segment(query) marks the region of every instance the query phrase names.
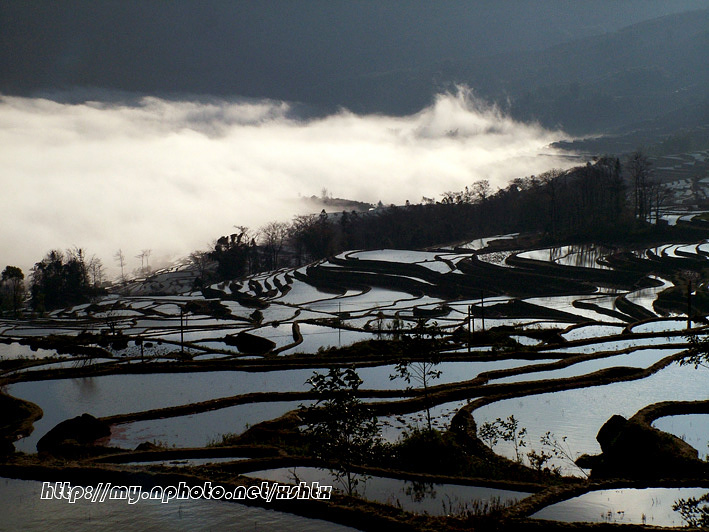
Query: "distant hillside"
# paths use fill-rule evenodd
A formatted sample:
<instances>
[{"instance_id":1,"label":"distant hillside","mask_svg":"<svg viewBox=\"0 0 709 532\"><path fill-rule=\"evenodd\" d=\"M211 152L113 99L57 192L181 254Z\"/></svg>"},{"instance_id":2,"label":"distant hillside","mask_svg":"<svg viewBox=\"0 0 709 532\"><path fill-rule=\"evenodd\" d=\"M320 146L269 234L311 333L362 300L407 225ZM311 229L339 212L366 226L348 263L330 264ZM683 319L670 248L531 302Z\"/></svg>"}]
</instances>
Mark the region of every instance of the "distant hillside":
<instances>
[{"instance_id":1,"label":"distant hillside","mask_svg":"<svg viewBox=\"0 0 709 532\"><path fill-rule=\"evenodd\" d=\"M626 125L636 127L645 121L672 116L684 125L690 121L692 126L709 121L706 104L709 100L709 69L706 64L709 53L709 9L665 17L635 25L620 31L557 46L540 53L513 56L502 62L501 88L515 96L513 110L522 118L536 118L546 125L561 124L569 131L578 133L616 128ZM703 105L705 110L702 115L680 117L682 110Z\"/></svg>"},{"instance_id":2,"label":"distant hillside","mask_svg":"<svg viewBox=\"0 0 709 532\"><path fill-rule=\"evenodd\" d=\"M18 94L86 87L157 94L196 94L280 99L304 103L324 113L343 107L363 113L409 114L430 104L434 94L462 82L486 99L496 102L521 120L532 120L579 135L625 129L673 130L708 123L709 68L709 3L705 0L644 0L567 2L562 0L496 2L492 0L436 2L413 0L402 7L396 2L349 2L272 0L257 2L175 0L169 3L152 0L140 2L78 0L70 3L27 0L0 2L0 92Z\"/></svg>"},{"instance_id":3,"label":"distant hillside","mask_svg":"<svg viewBox=\"0 0 709 532\"><path fill-rule=\"evenodd\" d=\"M304 197L301 199L308 204L311 205L314 210L319 210L323 209L328 213L348 211L366 212L375 206L372 204L355 200L351 200L342 198L336 198L329 196L314 196Z\"/></svg>"},{"instance_id":4,"label":"distant hillside","mask_svg":"<svg viewBox=\"0 0 709 532\"><path fill-rule=\"evenodd\" d=\"M432 86L446 87L454 83L465 83L486 99L495 101L521 121L537 121L548 127L560 127L573 134L599 133L622 129L657 128L672 130L709 123L709 70L706 66L709 55L709 9L668 16L634 25L618 31L560 44L542 51L516 52L458 61L451 61L363 78L353 78L343 81L337 88L364 98L366 93L374 101L393 102L398 96L401 107L411 104Z\"/></svg>"}]
</instances>

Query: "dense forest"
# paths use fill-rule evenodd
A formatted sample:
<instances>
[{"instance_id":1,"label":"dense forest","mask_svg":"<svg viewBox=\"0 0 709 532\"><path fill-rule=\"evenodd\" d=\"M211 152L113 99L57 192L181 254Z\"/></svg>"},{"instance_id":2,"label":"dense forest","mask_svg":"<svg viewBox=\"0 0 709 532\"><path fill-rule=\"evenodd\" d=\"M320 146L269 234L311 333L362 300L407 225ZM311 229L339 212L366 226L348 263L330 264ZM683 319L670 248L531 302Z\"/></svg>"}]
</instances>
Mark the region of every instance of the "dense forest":
<instances>
[{"instance_id":1,"label":"dense forest","mask_svg":"<svg viewBox=\"0 0 709 532\"><path fill-rule=\"evenodd\" d=\"M30 278L30 293L32 309L40 314L47 310L84 303L99 295L105 294L105 290L101 288L103 277L103 267L101 261L95 257L87 260L84 251L79 248L65 252L58 250L52 250L39 262L33 267Z\"/></svg>"}]
</instances>

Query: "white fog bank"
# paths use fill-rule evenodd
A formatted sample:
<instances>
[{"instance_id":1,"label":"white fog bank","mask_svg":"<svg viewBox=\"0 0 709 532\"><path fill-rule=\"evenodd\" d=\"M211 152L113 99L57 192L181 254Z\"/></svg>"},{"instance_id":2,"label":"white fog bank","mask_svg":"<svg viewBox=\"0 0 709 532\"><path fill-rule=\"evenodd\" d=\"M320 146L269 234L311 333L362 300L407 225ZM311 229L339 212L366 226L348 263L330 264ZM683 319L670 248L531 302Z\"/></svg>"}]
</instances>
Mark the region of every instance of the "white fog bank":
<instances>
[{"instance_id":1,"label":"white fog bank","mask_svg":"<svg viewBox=\"0 0 709 532\"><path fill-rule=\"evenodd\" d=\"M567 137L561 132L516 122L473 98L468 90L461 90L456 94L439 95L431 106L414 115L405 117L357 115L344 111L323 118L299 120L287 103L268 101L172 101L147 96L128 106L105 102L61 103L47 99L0 96L0 153L3 221L0 227L0 269L9 264L20 266L26 272L51 249L79 246L96 255L115 272L112 255L122 247L132 269L141 262L133 257L142 249L153 249L151 264L162 258L183 256L241 224L254 228L273 220L285 221L308 210L297 198L317 194L325 187L337 197L384 203L419 202L423 196L439 198L444 191L459 190L479 179L489 179L494 191L511 179L573 164L549 144Z\"/></svg>"}]
</instances>

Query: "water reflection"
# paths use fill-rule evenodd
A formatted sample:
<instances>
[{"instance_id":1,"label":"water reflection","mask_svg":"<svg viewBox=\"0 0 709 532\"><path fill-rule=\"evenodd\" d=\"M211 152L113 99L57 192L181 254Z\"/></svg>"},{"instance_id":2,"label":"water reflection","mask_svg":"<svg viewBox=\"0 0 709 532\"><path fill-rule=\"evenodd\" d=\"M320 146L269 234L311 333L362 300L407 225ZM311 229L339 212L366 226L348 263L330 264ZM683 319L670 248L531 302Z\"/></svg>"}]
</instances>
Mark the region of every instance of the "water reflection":
<instances>
[{"instance_id":1,"label":"water reflection","mask_svg":"<svg viewBox=\"0 0 709 532\"><path fill-rule=\"evenodd\" d=\"M687 414L683 415L667 416L659 418L652 423L652 425L662 431L670 433L680 438L698 450L700 459L706 459L707 457L709 438L709 414Z\"/></svg>"},{"instance_id":2,"label":"water reflection","mask_svg":"<svg viewBox=\"0 0 709 532\"><path fill-rule=\"evenodd\" d=\"M647 488L641 489L626 488L622 489L597 490L548 506L530 517L565 522L602 522L636 524L646 524L656 526L673 527L684 526L686 522L682 515L673 509L677 500L700 497L708 491L704 488Z\"/></svg>"},{"instance_id":3,"label":"water reflection","mask_svg":"<svg viewBox=\"0 0 709 532\"><path fill-rule=\"evenodd\" d=\"M246 371L223 371L188 373L126 374L84 378L21 382L7 387L7 393L39 405L43 410L43 417L34 423L35 431L15 444L17 448L25 452L34 452L36 443L49 430L60 422L87 412L97 417L101 417L192 403L253 392L309 391L306 381L313 373L313 369L250 372ZM208 439L225 431L220 425L229 418L226 412L236 412L247 408L243 407L230 410L222 409L221 413L204 413L198 418L190 417L172 418L133 423L127 433L132 434L126 441L132 444L139 433L144 435L140 441L161 440L183 446L204 445ZM443 362L437 367L444 373L434 384L444 384L472 379L481 372L542 362L517 359L486 361ZM388 377L395 372L395 366L391 365L359 368L358 372L363 380L362 389L404 389L409 385L401 379L393 380ZM188 420L191 427L193 419L213 420L209 427L202 428L189 437L173 428L179 426L175 419ZM257 419L248 416L245 422L254 423ZM233 419L238 420L244 418L241 414ZM285 412L274 412L274 417ZM243 429L243 422L237 429Z\"/></svg>"},{"instance_id":4,"label":"water reflection","mask_svg":"<svg viewBox=\"0 0 709 532\"><path fill-rule=\"evenodd\" d=\"M61 421L80 415L85 412L100 417L199 402L217 398L262 391L302 391L307 389L305 382L313 373L310 369L265 372L225 371L191 373L114 375L76 379L63 379L47 381L22 382L8 386L7 392L16 397L35 403L43 409L44 416L33 424L35 429L31 435L15 444L17 448L26 452L34 452L34 447L39 438Z\"/></svg>"},{"instance_id":5,"label":"water reflection","mask_svg":"<svg viewBox=\"0 0 709 532\"><path fill-rule=\"evenodd\" d=\"M476 409L473 414L479 427L485 422L493 422L497 417L505 419L512 414L519 420L520 426L527 429L527 440L535 444L548 430L560 437L567 436L567 442L575 454L597 454L602 451L596 440L596 435L603 424L615 413L628 418L647 405L668 400L699 400L707 398L706 375L692 367L673 364L643 379L521 397L499 401ZM514 450L505 442L500 442L494 451L509 457L514 456ZM573 469L565 468L564 473L575 474Z\"/></svg>"},{"instance_id":6,"label":"water reflection","mask_svg":"<svg viewBox=\"0 0 709 532\"><path fill-rule=\"evenodd\" d=\"M531 493L480 486L419 482L369 475L365 478L361 478L357 490L358 494L367 500L389 504L414 513L425 513L431 515L447 515L451 514L466 515L472 514L479 515L509 505L530 495ZM264 470L246 473L247 476L285 483L310 482L318 482L322 485L334 485L337 490L336 480L328 470L311 467L296 467Z\"/></svg>"},{"instance_id":7,"label":"water reflection","mask_svg":"<svg viewBox=\"0 0 709 532\"><path fill-rule=\"evenodd\" d=\"M405 489L405 494L410 497L413 502L419 503L427 498L435 499L437 494L433 483L412 481Z\"/></svg>"},{"instance_id":8,"label":"water reflection","mask_svg":"<svg viewBox=\"0 0 709 532\"><path fill-rule=\"evenodd\" d=\"M579 362L560 369L541 371L492 379L488 382L495 384L513 382L531 381L536 380L569 378L588 374L603 369L614 367L624 367L647 368L664 358L672 354L677 350L671 349L638 349L633 352Z\"/></svg>"},{"instance_id":9,"label":"water reflection","mask_svg":"<svg viewBox=\"0 0 709 532\"><path fill-rule=\"evenodd\" d=\"M613 253L612 249L606 247L593 244L584 244L580 245L572 245L548 248L524 252L517 255L521 258L552 262L562 265L577 267L600 269L611 269L609 266L601 262L603 258Z\"/></svg>"},{"instance_id":10,"label":"water reflection","mask_svg":"<svg viewBox=\"0 0 709 532\"><path fill-rule=\"evenodd\" d=\"M709 526L709 491L698 497L688 497L677 500L673 505L673 510L679 513L688 526L693 527L700 527L704 528Z\"/></svg>"},{"instance_id":11,"label":"water reflection","mask_svg":"<svg viewBox=\"0 0 709 532\"><path fill-rule=\"evenodd\" d=\"M240 434L249 427L270 419L276 418L292 410L297 410L300 404L310 405L312 401L291 401L283 402L249 403L191 415L141 421L114 426L109 444L125 448L134 448L141 443L146 442L159 443L167 447L200 447L221 441L223 435Z\"/></svg>"}]
</instances>

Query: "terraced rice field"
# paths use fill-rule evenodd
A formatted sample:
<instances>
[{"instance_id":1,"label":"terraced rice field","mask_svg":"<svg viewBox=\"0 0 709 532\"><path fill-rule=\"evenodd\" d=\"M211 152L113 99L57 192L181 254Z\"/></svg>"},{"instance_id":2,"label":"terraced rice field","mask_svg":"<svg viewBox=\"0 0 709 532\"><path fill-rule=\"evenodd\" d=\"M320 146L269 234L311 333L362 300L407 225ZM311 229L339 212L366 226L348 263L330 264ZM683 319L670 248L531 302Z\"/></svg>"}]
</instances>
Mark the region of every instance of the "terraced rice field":
<instances>
[{"instance_id":1,"label":"terraced rice field","mask_svg":"<svg viewBox=\"0 0 709 532\"><path fill-rule=\"evenodd\" d=\"M178 451L204 447L224 434L236 435L312 402L307 381L317 371L353 365L362 379L360 398L377 409L385 441L395 442L413 428L426 426L425 408L411 397L427 395L434 428L445 431L458 411L470 411L478 426L514 415L527 433L527 450L541 449L540 438L548 431L565 441L571 455L600 452L595 436L600 428L614 413L629 417L644 407L662 401L709 400L703 371L675 363L687 346L686 298L679 273L709 266L706 242L674 244L639 250L618 250L595 246L568 246L533 250L509 249L515 234L472 242L454 249L426 251L389 250L353 251L295 270L285 270L212 285L207 291L191 291L195 273L185 266L156 274L98 302L52 312L49 316L25 321L0 321L0 358L12 362L0 374L6 393L39 405L44 413L31 434L15 442L16 449L34 454L37 441L59 422L86 412L114 423L109 444L129 451L144 442L158 442ZM440 497L462 510L473 500L488 501L495 497L512 506L531 494L488 487L438 483L418 501L409 498L406 482L382 476L370 484L364 497L420 514L446 511ZM645 508L650 492L640 495L625 490L590 494L540 510L533 518L597 521L601 501L614 522L641 521L662 526L677 525L677 518L665 510L617 515L618 508ZM376 354L378 342L415 336L418 330L442 341L434 362L441 374L422 387L396 379L395 357ZM706 414L659 418L654 426L682 437L706 456ZM253 476L286 482L289 468L250 471ZM587 473L560 458L549 462L571 477ZM702 280L693 295L700 314L706 315L706 286ZM515 450L508 441L492 446L495 453L514 459ZM326 472L305 468L296 475L321 479ZM61 337L69 337L84 350L61 347ZM693 333L705 333L704 323L692 322ZM409 353L414 363L427 359L422 353Z\"/></svg>"}]
</instances>

